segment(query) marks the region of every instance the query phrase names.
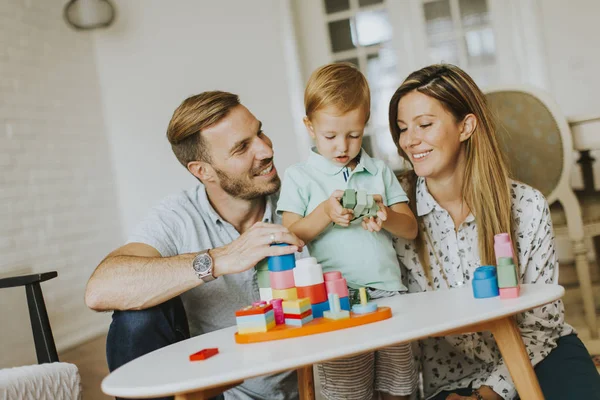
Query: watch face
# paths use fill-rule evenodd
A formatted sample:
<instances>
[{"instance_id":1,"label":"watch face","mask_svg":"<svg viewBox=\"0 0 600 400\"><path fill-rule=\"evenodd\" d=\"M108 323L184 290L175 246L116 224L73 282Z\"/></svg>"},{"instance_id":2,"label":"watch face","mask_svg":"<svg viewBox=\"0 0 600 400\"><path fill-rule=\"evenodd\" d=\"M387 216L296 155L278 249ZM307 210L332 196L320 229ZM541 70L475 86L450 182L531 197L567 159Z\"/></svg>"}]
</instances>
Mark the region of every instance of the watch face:
<instances>
[{"instance_id":1,"label":"watch face","mask_svg":"<svg viewBox=\"0 0 600 400\"><path fill-rule=\"evenodd\" d=\"M196 271L200 274L206 274L210 272L212 264L210 257L208 254L201 254L200 256L196 258L194 265Z\"/></svg>"}]
</instances>

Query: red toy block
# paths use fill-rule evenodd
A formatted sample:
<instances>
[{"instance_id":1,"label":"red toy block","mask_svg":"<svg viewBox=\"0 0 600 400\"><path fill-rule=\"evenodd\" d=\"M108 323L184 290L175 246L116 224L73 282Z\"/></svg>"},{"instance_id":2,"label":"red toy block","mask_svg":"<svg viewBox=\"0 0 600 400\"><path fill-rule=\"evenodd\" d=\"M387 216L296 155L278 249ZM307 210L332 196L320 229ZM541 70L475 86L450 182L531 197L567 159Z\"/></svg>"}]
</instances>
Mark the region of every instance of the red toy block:
<instances>
[{"instance_id":1,"label":"red toy block","mask_svg":"<svg viewBox=\"0 0 600 400\"><path fill-rule=\"evenodd\" d=\"M501 299L504 299L515 298L519 297L520 292L519 287L508 287L506 288L500 288L499 290Z\"/></svg>"},{"instance_id":2,"label":"red toy block","mask_svg":"<svg viewBox=\"0 0 600 400\"><path fill-rule=\"evenodd\" d=\"M310 309L300 314L284 314L284 318L287 319L297 319L301 320L310 315L312 315L312 309Z\"/></svg>"},{"instance_id":3,"label":"red toy block","mask_svg":"<svg viewBox=\"0 0 600 400\"><path fill-rule=\"evenodd\" d=\"M205 360L219 353L219 352L218 348L208 348L200 351L189 356L190 361L200 361Z\"/></svg>"}]
</instances>

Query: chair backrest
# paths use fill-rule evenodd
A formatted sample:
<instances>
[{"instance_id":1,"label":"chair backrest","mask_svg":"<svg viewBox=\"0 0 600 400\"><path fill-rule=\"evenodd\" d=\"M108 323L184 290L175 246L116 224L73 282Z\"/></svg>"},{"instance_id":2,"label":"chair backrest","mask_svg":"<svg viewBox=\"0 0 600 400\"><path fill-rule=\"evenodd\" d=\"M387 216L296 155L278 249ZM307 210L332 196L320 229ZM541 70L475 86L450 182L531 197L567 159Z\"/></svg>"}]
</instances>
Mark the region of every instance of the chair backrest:
<instances>
[{"instance_id":1,"label":"chair backrest","mask_svg":"<svg viewBox=\"0 0 600 400\"><path fill-rule=\"evenodd\" d=\"M560 189L568 188L572 163L572 138L568 124L559 107L548 93L536 88L524 85L517 86L488 88L485 92L489 107L496 118L498 136L501 145L507 156L512 177L541 191L550 204L560 196Z\"/></svg>"}]
</instances>

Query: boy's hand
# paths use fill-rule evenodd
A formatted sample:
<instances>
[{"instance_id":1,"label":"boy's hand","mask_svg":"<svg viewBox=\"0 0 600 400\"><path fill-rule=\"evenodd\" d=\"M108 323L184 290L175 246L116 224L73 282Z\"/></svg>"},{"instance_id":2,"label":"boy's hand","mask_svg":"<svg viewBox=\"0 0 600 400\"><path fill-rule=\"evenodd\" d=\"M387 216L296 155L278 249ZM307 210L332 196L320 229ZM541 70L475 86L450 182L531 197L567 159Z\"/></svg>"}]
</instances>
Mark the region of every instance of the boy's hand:
<instances>
[{"instance_id":1,"label":"boy's hand","mask_svg":"<svg viewBox=\"0 0 600 400\"><path fill-rule=\"evenodd\" d=\"M329 199L324 202L324 210L326 214L332 222L341 226L348 227L353 217L353 211L348 209L343 208L340 202L341 198L343 197L344 191L340 190L335 190L332 194Z\"/></svg>"},{"instance_id":2,"label":"boy's hand","mask_svg":"<svg viewBox=\"0 0 600 400\"><path fill-rule=\"evenodd\" d=\"M373 199L377 204L379 209L377 213L377 217L365 217L362 222L362 226L365 230L369 230L371 232L379 232L382 228L383 222L387 220L388 216L388 211L387 206L383 205L383 200L381 195L375 194L377 195L373 195Z\"/></svg>"}]
</instances>

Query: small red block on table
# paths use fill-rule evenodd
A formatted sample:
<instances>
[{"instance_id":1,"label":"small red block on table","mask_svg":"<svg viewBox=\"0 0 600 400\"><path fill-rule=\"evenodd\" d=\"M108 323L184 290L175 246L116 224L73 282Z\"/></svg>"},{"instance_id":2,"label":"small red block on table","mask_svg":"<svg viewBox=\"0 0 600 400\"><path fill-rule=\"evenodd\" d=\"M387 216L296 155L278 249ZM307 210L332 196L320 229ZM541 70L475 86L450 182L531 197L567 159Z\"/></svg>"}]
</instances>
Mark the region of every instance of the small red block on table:
<instances>
[{"instance_id":1,"label":"small red block on table","mask_svg":"<svg viewBox=\"0 0 600 400\"><path fill-rule=\"evenodd\" d=\"M199 361L204 360L213 356L219 353L219 352L218 348L208 348L200 351L189 356L190 361Z\"/></svg>"}]
</instances>

